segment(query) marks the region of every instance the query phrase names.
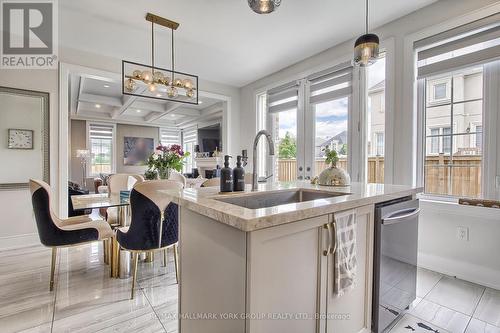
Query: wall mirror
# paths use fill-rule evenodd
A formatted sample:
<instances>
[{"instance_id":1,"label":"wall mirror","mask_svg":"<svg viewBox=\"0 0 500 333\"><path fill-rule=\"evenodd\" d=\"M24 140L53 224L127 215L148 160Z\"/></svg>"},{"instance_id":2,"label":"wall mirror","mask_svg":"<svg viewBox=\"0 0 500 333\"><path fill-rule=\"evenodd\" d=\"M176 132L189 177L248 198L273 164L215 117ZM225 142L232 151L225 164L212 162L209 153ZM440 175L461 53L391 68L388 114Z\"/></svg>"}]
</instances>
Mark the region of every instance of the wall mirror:
<instances>
[{"instance_id":1,"label":"wall mirror","mask_svg":"<svg viewBox=\"0 0 500 333\"><path fill-rule=\"evenodd\" d=\"M4 87L0 87L0 160L0 190L7 190L28 188L30 178L41 179L48 183L50 182L49 153L49 93Z\"/></svg>"}]
</instances>

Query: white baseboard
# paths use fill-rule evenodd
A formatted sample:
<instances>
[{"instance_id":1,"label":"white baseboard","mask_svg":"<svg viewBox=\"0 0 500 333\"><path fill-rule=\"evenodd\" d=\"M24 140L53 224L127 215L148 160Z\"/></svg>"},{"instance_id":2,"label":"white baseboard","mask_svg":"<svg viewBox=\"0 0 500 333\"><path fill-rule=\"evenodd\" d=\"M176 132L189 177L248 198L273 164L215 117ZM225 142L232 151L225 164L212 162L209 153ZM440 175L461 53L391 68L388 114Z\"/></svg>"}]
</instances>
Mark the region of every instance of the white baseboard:
<instances>
[{"instance_id":1,"label":"white baseboard","mask_svg":"<svg viewBox=\"0 0 500 333\"><path fill-rule=\"evenodd\" d=\"M466 262L440 257L425 253L419 252L418 257L418 266L450 276L456 276L457 278L495 289L500 290L500 281L498 278L500 275L500 271Z\"/></svg>"},{"instance_id":2,"label":"white baseboard","mask_svg":"<svg viewBox=\"0 0 500 333\"><path fill-rule=\"evenodd\" d=\"M26 234L11 236L4 237L0 237L0 250L7 250L21 248L28 247L36 245L40 245L39 237L37 233L33 233L31 234Z\"/></svg>"}]
</instances>

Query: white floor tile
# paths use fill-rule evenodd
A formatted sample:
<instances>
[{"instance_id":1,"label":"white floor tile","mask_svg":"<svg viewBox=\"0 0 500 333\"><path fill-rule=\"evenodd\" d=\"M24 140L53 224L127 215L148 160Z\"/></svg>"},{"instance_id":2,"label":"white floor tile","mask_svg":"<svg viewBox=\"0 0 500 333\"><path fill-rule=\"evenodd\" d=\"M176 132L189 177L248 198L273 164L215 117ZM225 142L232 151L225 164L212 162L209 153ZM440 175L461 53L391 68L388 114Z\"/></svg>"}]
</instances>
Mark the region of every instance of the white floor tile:
<instances>
[{"instance_id":1,"label":"white floor tile","mask_svg":"<svg viewBox=\"0 0 500 333\"><path fill-rule=\"evenodd\" d=\"M463 333L465 330L471 318L468 316L423 299L410 313L414 316L425 320L430 323L448 330L455 333Z\"/></svg>"},{"instance_id":2,"label":"white floor tile","mask_svg":"<svg viewBox=\"0 0 500 333\"><path fill-rule=\"evenodd\" d=\"M405 314L398 322L389 332L392 333L456 333L454 332L448 331L428 322L425 321L408 314Z\"/></svg>"},{"instance_id":3,"label":"white floor tile","mask_svg":"<svg viewBox=\"0 0 500 333\"><path fill-rule=\"evenodd\" d=\"M473 317L467 328L466 333L500 333L500 327L498 327L491 325L487 323L474 318Z\"/></svg>"},{"instance_id":4,"label":"white floor tile","mask_svg":"<svg viewBox=\"0 0 500 333\"><path fill-rule=\"evenodd\" d=\"M500 291L487 288L484 293L474 314L473 317L481 320L495 326L500 327Z\"/></svg>"},{"instance_id":5,"label":"white floor tile","mask_svg":"<svg viewBox=\"0 0 500 333\"><path fill-rule=\"evenodd\" d=\"M471 316L473 313L482 295L485 288L481 286L465 281L445 276L442 278L425 298L426 299L432 302L462 313Z\"/></svg>"}]
</instances>

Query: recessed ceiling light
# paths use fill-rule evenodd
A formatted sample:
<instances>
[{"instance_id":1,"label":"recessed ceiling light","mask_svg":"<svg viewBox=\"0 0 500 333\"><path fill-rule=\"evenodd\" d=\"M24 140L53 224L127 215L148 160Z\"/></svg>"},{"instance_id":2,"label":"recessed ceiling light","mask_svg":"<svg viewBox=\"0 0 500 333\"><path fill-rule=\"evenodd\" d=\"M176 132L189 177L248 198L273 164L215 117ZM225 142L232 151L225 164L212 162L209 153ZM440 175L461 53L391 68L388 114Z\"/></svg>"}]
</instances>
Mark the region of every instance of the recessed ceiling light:
<instances>
[{"instance_id":1,"label":"recessed ceiling light","mask_svg":"<svg viewBox=\"0 0 500 333\"><path fill-rule=\"evenodd\" d=\"M171 117L175 117L175 114L171 114Z\"/></svg>"},{"instance_id":2,"label":"recessed ceiling light","mask_svg":"<svg viewBox=\"0 0 500 333\"><path fill-rule=\"evenodd\" d=\"M204 102L200 100L199 99L198 104L202 104Z\"/></svg>"},{"instance_id":3,"label":"recessed ceiling light","mask_svg":"<svg viewBox=\"0 0 500 333\"><path fill-rule=\"evenodd\" d=\"M101 108L101 105L99 104L95 104L95 108Z\"/></svg>"},{"instance_id":4,"label":"recessed ceiling light","mask_svg":"<svg viewBox=\"0 0 500 333\"><path fill-rule=\"evenodd\" d=\"M106 84L105 83L104 88L109 88L111 86Z\"/></svg>"},{"instance_id":5,"label":"recessed ceiling light","mask_svg":"<svg viewBox=\"0 0 500 333\"><path fill-rule=\"evenodd\" d=\"M137 113L141 113L142 111L139 109L136 110Z\"/></svg>"},{"instance_id":6,"label":"recessed ceiling light","mask_svg":"<svg viewBox=\"0 0 500 333\"><path fill-rule=\"evenodd\" d=\"M161 97L162 95L163 94L159 93L155 95L158 97Z\"/></svg>"}]
</instances>

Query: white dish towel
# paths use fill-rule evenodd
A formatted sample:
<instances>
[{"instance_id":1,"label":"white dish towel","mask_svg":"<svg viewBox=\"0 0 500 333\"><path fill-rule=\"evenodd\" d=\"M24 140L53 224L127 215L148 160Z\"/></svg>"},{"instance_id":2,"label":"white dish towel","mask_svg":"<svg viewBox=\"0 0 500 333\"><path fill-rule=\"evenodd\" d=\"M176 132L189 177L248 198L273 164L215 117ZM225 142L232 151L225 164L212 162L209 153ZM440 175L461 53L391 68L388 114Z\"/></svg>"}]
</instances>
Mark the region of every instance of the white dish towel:
<instances>
[{"instance_id":1,"label":"white dish towel","mask_svg":"<svg viewBox=\"0 0 500 333\"><path fill-rule=\"evenodd\" d=\"M334 282L333 291L336 297L340 297L355 287L355 279L357 270L356 239L356 214L354 210L334 214L334 218L336 238L336 249L333 255Z\"/></svg>"}]
</instances>

